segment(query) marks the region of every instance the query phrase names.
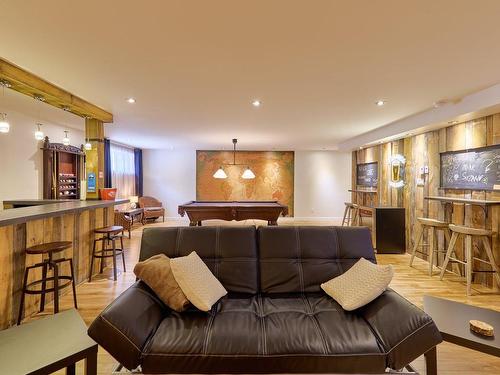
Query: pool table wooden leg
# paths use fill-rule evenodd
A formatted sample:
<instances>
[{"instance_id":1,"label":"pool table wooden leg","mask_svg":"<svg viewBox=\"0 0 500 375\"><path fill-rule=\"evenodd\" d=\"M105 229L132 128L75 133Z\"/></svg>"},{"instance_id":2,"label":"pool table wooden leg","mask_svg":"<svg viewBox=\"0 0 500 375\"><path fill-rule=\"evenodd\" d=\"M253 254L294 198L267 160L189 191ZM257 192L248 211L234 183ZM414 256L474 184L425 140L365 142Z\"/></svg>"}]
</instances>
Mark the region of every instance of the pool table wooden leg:
<instances>
[{"instance_id":1,"label":"pool table wooden leg","mask_svg":"<svg viewBox=\"0 0 500 375\"><path fill-rule=\"evenodd\" d=\"M198 221L197 224L198 226L202 226L202 221Z\"/></svg>"}]
</instances>

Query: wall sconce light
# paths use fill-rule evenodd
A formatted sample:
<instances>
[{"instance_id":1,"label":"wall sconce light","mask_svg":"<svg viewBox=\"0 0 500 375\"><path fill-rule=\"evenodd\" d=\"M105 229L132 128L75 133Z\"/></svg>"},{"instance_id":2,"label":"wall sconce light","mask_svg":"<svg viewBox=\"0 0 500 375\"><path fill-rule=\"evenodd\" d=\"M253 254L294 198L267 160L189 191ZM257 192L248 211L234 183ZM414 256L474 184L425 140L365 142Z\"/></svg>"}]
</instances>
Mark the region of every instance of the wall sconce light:
<instances>
[{"instance_id":1,"label":"wall sconce light","mask_svg":"<svg viewBox=\"0 0 500 375\"><path fill-rule=\"evenodd\" d=\"M42 124L41 123L37 123L37 129L34 134L35 138L35 139L39 141L44 139L44 134L42 130L41 129Z\"/></svg>"},{"instance_id":2,"label":"wall sconce light","mask_svg":"<svg viewBox=\"0 0 500 375\"><path fill-rule=\"evenodd\" d=\"M69 131L64 131L65 135L65 136L62 141L63 145L67 146L70 145L70 140L68 136Z\"/></svg>"}]
</instances>

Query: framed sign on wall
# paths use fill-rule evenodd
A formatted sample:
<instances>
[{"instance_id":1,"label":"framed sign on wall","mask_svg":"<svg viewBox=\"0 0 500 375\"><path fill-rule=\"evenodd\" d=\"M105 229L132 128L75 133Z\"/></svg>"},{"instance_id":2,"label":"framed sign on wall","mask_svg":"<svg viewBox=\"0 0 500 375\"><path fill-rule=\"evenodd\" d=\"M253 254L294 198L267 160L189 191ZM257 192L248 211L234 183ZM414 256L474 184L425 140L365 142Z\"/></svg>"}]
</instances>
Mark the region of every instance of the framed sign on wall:
<instances>
[{"instance_id":1,"label":"framed sign on wall","mask_svg":"<svg viewBox=\"0 0 500 375\"><path fill-rule=\"evenodd\" d=\"M475 149L445 152L440 154L441 180L441 188L450 189L490 190L500 190L500 145L495 145Z\"/></svg>"},{"instance_id":2,"label":"framed sign on wall","mask_svg":"<svg viewBox=\"0 0 500 375\"><path fill-rule=\"evenodd\" d=\"M369 163L357 164L356 171L356 181L357 185L362 186L369 187L374 188L372 187L377 187L378 181L378 162L373 162Z\"/></svg>"}]
</instances>

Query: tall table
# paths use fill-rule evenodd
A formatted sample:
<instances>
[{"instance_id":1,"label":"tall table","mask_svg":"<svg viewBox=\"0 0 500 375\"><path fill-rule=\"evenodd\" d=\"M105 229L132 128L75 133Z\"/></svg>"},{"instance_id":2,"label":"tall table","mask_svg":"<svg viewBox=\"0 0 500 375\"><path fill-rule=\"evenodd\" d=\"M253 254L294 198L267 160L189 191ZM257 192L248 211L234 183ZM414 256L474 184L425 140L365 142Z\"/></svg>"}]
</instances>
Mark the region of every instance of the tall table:
<instances>
[{"instance_id":1,"label":"tall table","mask_svg":"<svg viewBox=\"0 0 500 375\"><path fill-rule=\"evenodd\" d=\"M500 205L500 200L489 200L475 199L461 198L441 196L428 196L423 198L427 200L438 201L442 203L449 210L451 206L451 213L453 210L453 204L462 204L467 205L478 206L482 208L484 212L485 216L485 224L489 215L490 207L496 205Z\"/></svg>"}]
</instances>

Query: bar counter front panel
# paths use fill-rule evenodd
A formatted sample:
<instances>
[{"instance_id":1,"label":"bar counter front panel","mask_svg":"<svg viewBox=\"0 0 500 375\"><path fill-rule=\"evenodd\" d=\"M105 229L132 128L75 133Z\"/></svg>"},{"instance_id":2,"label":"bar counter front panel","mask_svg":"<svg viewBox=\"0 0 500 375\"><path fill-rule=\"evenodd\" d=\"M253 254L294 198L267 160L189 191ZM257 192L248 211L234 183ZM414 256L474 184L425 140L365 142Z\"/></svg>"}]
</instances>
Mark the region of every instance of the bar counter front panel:
<instances>
[{"instance_id":1,"label":"bar counter front panel","mask_svg":"<svg viewBox=\"0 0 500 375\"><path fill-rule=\"evenodd\" d=\"M25 255L26 247L53 241L72 241L73 247L64 251L54 254L54 259L65 257L73 257L76 284L80 283L87 279L94 236L94 229L113 224L114 218L114 206L128 202L128 200L119 200L115 201L82 201L51 203L29 207L7 209L0 212L0 330L14 325L18 311L25 268L42 261L42 255ZM25 303L25 316L32 315L39 310L40 295L27 295ZM28 283L41 278L41 268L30 271ZM69 265L65 262L60 267L60 274L69 274ZM61 293L71 293L71 288L64 288ZM49 293L46 298L50 302L53 295ZM98 272L100 263L94 269Z\"/></svg>"}]
</instances>

